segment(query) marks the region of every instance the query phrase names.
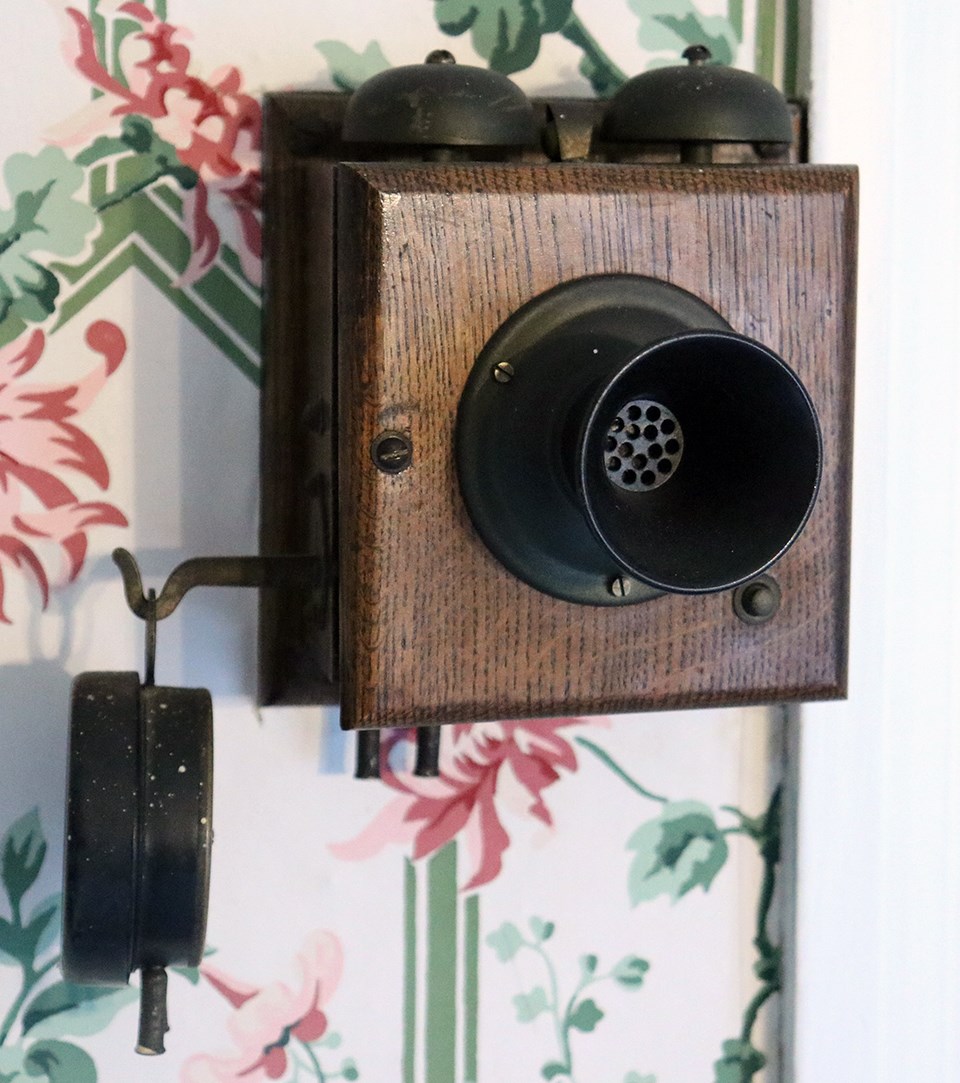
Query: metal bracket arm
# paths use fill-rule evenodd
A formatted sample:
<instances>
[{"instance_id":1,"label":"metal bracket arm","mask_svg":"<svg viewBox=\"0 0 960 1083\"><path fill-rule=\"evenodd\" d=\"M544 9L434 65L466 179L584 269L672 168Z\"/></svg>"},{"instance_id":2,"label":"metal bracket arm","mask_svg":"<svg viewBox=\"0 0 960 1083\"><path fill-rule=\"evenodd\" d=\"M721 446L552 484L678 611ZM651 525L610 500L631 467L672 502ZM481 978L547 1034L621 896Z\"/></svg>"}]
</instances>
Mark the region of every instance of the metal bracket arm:
<instances>
[{"instance_id":1,"label":"metal bracket arm","mask_svg":"<svg viewBox=\"0 0 960 1083\"><path fill-rule=\"evenodd\" d=\"M127 605L139 619L163 619L171 614L188 591L197 586L234 587L287 587L301 585L308 588L323 586L323 563L320 558L308 556L224 556L192 558L178 565L169 576L153 603L144 595L140 570L134 556L124 548L116 548L111 555L122 576Z\"/></svg>"}]
</instances>

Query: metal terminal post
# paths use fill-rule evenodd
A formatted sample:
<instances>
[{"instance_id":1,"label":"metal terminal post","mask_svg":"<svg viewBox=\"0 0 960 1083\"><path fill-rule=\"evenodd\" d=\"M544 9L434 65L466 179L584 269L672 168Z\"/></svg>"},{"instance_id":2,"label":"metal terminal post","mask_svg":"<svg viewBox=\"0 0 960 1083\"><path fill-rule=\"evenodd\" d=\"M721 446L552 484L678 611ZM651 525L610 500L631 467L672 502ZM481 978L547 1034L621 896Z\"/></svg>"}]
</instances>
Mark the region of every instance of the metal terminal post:
<instances>
[{"instance_id":1,"label":"metal terminal post","mask_svg":"<svg viewBox=\"0 0 960 1083\"><path fill-rule=\"evenodd\" d=\"M440 773L439 762L441 735L441 726L422 726L417 728L417 750L414 774L420 777L438 777Z\"/></svg>"},{"instance_id":2,"label":"metal terminal post","mask_svg":"<svg viewBox=\"0 0 960 1083\"><path fill-rule=\"evenodd\" d=\"M169 1029L167 1014L167 974L165 969L158 965L141 969L141 989L138 1039L135 1051L142 1055L161 1055L165 1052L164 1037Z\"/></svg>"},{"instance_id":3,"label":"metal terminal post","mask_svg":"<svg viewBox=\"0 0 960 1083\"><path fill-rule=\"evenodd\" d=\"M149 687L155 685L155 671L157 640L157 614L156 591L151 588L147 595L147 611L145 617L145 648L144 685Z\"/></svg>"},{"instance_id":4,"label":"metal terminal post","mask_svg":"<svg viewBox=\"0 0 960 1083\"><path fill-rule=\"evenodd\" d=\"M360 779L380 778L380 734L378 730L361 730L357 732L356 763L355 778Z\"/></svg>"}]
</instances>

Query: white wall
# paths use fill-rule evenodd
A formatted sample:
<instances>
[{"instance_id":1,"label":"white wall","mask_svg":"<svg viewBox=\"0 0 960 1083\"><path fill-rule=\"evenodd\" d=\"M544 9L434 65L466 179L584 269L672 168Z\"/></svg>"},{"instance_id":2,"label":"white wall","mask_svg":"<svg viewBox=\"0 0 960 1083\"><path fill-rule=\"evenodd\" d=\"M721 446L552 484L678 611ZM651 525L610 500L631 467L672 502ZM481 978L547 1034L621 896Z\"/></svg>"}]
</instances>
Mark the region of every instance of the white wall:
<instances>
[{"instance_id":1,"label":"white wall","mask_svg":"<svg viewBox=\"0 0 960 1083\"><path fill-rule=\"evenodd\" d=\"M960 71L953 54L960 36L960 8L947 0L922 5L843 0L813 0L813 152L816 161L857 162L861 168L861 235L851 681L848 703L804 708L802 712L796 1059L796 1083L903 1083L960 1080L960 666L957 430L960 423L960 224Z\"/></svg>"}]
</instances>

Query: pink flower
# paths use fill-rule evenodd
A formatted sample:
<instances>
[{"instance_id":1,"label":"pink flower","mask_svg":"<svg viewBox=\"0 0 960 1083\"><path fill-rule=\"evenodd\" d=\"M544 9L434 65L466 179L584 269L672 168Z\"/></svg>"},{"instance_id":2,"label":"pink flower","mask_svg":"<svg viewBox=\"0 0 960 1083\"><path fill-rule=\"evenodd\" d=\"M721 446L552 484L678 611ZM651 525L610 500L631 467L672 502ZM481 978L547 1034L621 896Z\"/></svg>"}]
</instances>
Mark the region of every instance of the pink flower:
<instances>
[{"instance_id":1,"label":"pink flower","mask_svg":"<svg viewBox=\"0 0 960 1083\"><path fill-rule=\"evenodd\" d=\"M294 1038L306 1044L316 1041L325 1034L328 1024L324 1009L339 983L343 966L343 954L339 939L330 932L317 932L309 936L297 957L298 985L295 989L277 981L261 989L244 984L207 965L201 966L201 973L236 1009L229 1021L228 1028L240 1052L217 1056L202 1054L191 1057L184 1065L182 1076L183 1083L253 1083L266 1079L275 1080L284 1077L288 1066L287 1045Z\"/></svg>"},{"instance_id":2,"label":"pink flower","mask_svg":"<svg viewBox=\"0 0 960 1083\"><path fill-rule=\"evenodd\" d=\"M43 332L36 330L0 349L0 621L10 623L4 611L4 564L32 578L40 588L44 608L48 601L51 580L57 575L46 566L53 556L63 563L60 579L75 580L86 558L88 529L96 525L127 526L126 519L115 506L102 502L83 502L64 477L72 472L86 477L104 491L109 485L109 469L100 448L71 420L89 406L123 358L127 346L123 335L115 324L98 320L87 329L86 343L103 358L102 363L77 383L46 386L23 380L40 359L46 342Z\"/></svg>"},{"instance_id":3,"label":"pink flower","mask_svg":"<svg viewBox=\"0 0 960 1083\"><path fill-rule=\"evenodd\" d=\"M413 859L425 857L462 833L472 862L471 876L462 890L473 890L494 879L502 869L502 857L510 842L498 809L509 805L551 827L552 818L542 796L544 791L561 778L560 769L574 772L578 765L572 745L557 733L560 729L584 723L583 719L571 718L445 726L440 778L421 778L411 774L398 775L389 765L390 753L399 740L409 740L409 734L391 734L384 739L382 779L402 795L389 803L355 839L329 847L336 856L348 859L364 859L377 853L390 842L413 843Z\"/></svg>"},{"instance_id":4,"label":"pink flower","mask_svg":"<svg viewBox=\"0 0 960 1083\"><path fill-rule=\"evenodd\" d=\"M233 212L239 232L238 252L248 279L259 285L262 255L260 150L261 146L261 108L256 99L242 92L242 76L236 67L221 67L206 81L187 72L192 56L182 40L187 32L161 20L142 3L129 2L119 5L118 13L141 24L142 30L125 36L118 52L123 81L112 76L97 57L95 33L88 17L72 7L66 10L73 29L66 47L69 62L103 94L51 136L62 146L87 142L96 135L120 131L120 120L128 114L149 118L157 135L175 148L180 161L198 174L198 184L185 193L184 215L191 238L193 254L180 283L193 282L209 269L220 249L220 233L209 212L211 193L224 198Z\"/></svg>"}]
</instances>

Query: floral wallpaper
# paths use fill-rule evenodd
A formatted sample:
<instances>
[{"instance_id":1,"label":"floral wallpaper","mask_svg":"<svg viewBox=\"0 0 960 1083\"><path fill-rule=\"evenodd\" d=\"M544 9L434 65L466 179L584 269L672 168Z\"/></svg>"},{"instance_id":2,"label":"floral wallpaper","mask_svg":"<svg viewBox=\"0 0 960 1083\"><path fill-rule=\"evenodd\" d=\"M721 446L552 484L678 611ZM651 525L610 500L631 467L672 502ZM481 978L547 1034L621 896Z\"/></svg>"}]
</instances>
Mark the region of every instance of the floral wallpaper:
<instances>
[{"instance_id":1,"label":"floral wallpaper","mask_svg":"<svg viewBox=\"0 0 960 1083\"><path fill-rule=\"evenodd\" d=\"M0 84L15 119L0 141L0 689L4 750L0 799L0 1083L126 1083L132 1078L207 1083L365 1079L385 1083L454 1083L537 1078L565 1083L744 1083L776 1079L782 946L781 829L782 726L774 712L737 710L611 719L555 719L446 727L439 779L414 777L410 733L388 735L381 783L350 778L351 746L330 712L252 707L253 599L232 597L193 602L160 630L161 682L208 684L217 698L217 833L207 956L201 968L172 977L169 1053L153 1061L133 1056L136 989L85 988L62 981L58 969L59 873L69 678L82 669L139 668L140 631L128 617L107 555L117 543L137 550L148 575L162 576L188 554L254 551L262 250L261 93L287 85L350 88L387 65L417 61L438 43L517 78L527 90L608 95L633 71L675 60L687 43L706 42L717 58L788 79L795 9L763 0L425 0L401 8L376 2L346 13L304 0L282 0L262 15L218 1L47 3L22 7L21 40ZM26 78L49 75L27 98Z\"/></svg>"}]
</instances>

